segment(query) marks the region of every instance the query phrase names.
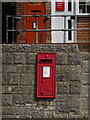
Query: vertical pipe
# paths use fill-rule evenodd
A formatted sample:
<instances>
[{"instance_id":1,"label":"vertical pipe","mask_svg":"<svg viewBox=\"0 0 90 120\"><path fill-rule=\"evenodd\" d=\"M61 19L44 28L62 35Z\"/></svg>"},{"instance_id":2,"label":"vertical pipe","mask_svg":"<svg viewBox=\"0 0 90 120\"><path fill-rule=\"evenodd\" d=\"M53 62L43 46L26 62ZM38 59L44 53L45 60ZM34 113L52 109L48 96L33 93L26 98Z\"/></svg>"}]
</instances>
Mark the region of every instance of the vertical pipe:
<instances>
[{"instance_id":1,"label":"vertical pipe","mask_svg":"<svg viewBox=\"0 0 90 120\"><path fill-rule=\"evenodd\" d=\"M12 43L14 43L14 17L12 17L12 28L13 32L12 39Z\"/></svg>"},{"instance_id":2,"label":"vertical pipe","mask_svg":"<svg viewBox=\"0 0 90 120\"><path fill-rule=\"evenodd\" d=\"M64 16L64 29L66 29L66 16ZM64 44L66 41L66 31L64 31Z\"/></svg>"},{"instance_id":3,"label":"vertical pipe","mask_svg":"<svg viewBox=\"0 0 90 120\"><path fill-rule=\"evenodd\" d=\"M7 32L8 28L8 16L6 16L6 43L8 43L8 30Z\"/></svg>"},{"instance_id":4,"label":"vertical pipe","mask_svg":"<svg viewBox=\"0 0 90 120\"><path fill-rule=\"evenodd\" d=\"M38 28L38 17L36 15L36 31ZM38 32L36 32L36 43L38 43Z\"/></svg>"}]
</instances>

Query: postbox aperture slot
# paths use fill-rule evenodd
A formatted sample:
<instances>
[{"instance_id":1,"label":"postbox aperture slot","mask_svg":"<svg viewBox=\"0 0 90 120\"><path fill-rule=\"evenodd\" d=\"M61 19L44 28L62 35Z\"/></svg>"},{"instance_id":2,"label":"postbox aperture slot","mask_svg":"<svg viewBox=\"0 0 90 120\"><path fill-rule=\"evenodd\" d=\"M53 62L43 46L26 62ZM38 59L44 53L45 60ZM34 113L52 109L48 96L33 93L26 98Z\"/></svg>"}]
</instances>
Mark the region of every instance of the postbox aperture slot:
<instances>
[{"instance_id":1,"label":"postbox aperture slot","mask_svg":"<svg viewBox=\"0 0 90 120\"><path fill-rule=\"evenodd\" d=\"M50 63L48 64L52 63L52 59L40 59L40 63Z\"/></svg>"},{"instance_id":2,"label":"postbox aperture slot","mask_svg":"<svg viewBox=\"0 0 90 120\"><path fill-rule=\"evenodd\" d=\"M41 12L41 10L31 10L31 12L36 13Z\"/></svg>"}]
</instances>

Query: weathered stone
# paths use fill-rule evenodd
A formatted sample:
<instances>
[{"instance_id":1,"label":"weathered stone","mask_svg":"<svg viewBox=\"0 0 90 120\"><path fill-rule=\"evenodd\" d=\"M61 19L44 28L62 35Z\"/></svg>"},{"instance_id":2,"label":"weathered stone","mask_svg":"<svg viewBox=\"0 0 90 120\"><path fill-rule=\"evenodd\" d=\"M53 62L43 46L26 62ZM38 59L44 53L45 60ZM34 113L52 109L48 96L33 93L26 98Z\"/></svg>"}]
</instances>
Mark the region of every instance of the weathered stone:
<instances>
[{"instance_id":1,"label":"weathered stone","mask_svg":"<svg viewBox=\"0 0 90 120\"><path fill-rule=\"evenodd\" d=\"M15 105L24 105L22 104L26 105L24 104L29 103L33 104L34 103L33 98L34 100L33 95L27 94L14 94L16 95L12 95L12 103Z\"/></svg>"},{"instance_id":2,"label":"weathered stone","mask_svg":"<svg viewBox=\"0 0 90 120\"><path fill-rule=\"evenodd\" d=\"M25 116L27 119L26 115L32 116L31 115L32 109L29 107L24 106L22 107L18 107L18 114L19 114L21 118Z\"/></svg>"},{"instance_id":3,"label":"weathered stone","mask_svg":"<svg viewBox=\"0 0 90 120\"><path fill-rule=\"evenodd\" d=\"M67 117L68 119L68 113L58 113L60 114L55 114L55 118L57 119L57 118L61 120L66 120Z\"/></svg>"},{"instance_id":4,"label":"weathered stone","mask_svg":"<svg viewBox=\"0 0 90 120\"><path fill-rule=\"evenodd\" d=\"M81 63L81 58L80 54L75 53L73 54L68 54L67 63L67 64L72 65L80 65Z\"/></svg>"},{"instance_id":5,"label":"weathered stone","mask_svg":"<svg viewBox=\"0 0 90 120\"><path fill-rule=\"evenodd\" d=\"M76 82L70 82L69 87L69 93L72 94L80 94L80 86L81 88L80 82L74 81Z\"/></svg>"},{"instance_id":6,"label":"weathered stone","mask_svg":"<svg viewBox=\"0 0 90 120\"><path fill-rule=\"evenodd\" d=\"M3 44L2 51L5 52L13 52L11 53L16 52L23 52L28 51L26 52L31 52L31 45L29 44L17 44L19 45L15 44L11 45L13 44L6 44L8 45Z\"/></svg>"},{"instance_id":7,"label":"weathered stone","mask_svg":"<svg viewBox=\"0 0 90 120\"><path fill-rule=\"evenodd\" d=\"M83 98L88 97L88 92L89 94L88 89L89 88L88 85L82 85L81 90L81 97L85 97Z\"/></svg>"},{"instance_id":8,"label":"weathered stone","mask_svg":"<svg viewBox=\"0 0 90 120\"><path fill-rule=\"evenodd\" d=\"M2 93L11 93L12 91L12 87L10 86L2 86Z\"/></svg>"},{"instance_id":9,"label":"weathered stone","mask_svg":"<svg viewBox=\"0 0 90 120\"><path fill-rule=\"evenodd\" d=\"M57 53L57 59L56 57L57 62L55 62L59 65L62 65L67 64L67 54L63 53Z\"/></svg>"},{"instance_id":10,"label":"weathered stone","mask_svg":"<svg viewBox=\"0 0 90 120\"><path fill-rule=\"evenodd\" d=\"M6 73L16 73L17 71L17 66L13 65L3 65L2 68L3 72Z\"/></svg>"},{"instance_id":11,"label":"weathered stone","mask_svg":"<svg viewBox=\"0 0 90 120\"><path fill-rule=\"evenodd\" d=\"M83 61L82 65L82 69L84 73L90 73L90 61Z\"/></svg>"},{"instance_id":12,"label":"weathered stone","mask_svg":"<svg viewBox=\"0 0 90 120\"><path fill-rule=\"evenodd\" d=\"M45 118L55 118L55 111L45 111L44 114Z\"/></svg>"},{"instance_id":13,"label":"weathered stone","mask_svg":"<svg viewBox=\"0 0 90 120\"><path fill-rule=\"evenodd\" d=\"M20 74L9 74L8 77L9 80L10 78L10 84L15 85L21 84L20 83Z\"/></svg>"},{"instance_id":14,"label":"weathered stone","mask_svg":"<svg viewBox=\"0 0 90 120\"><path fill-rule=\"evenodd\" d=\"M79 65L75 66L77 65L65 65L59 66L58 64L57 69L57 74L61 74L59 73L63 74L67 74L67 73L71 74L72 72L72 74L81 73L81 66Z\"/></svg>"},{"instance_id":15,"label":"weathered stone","mask_svg":"<svg viewBox=\"0 0 90 120\"><path fill-rule=\"evenodd\" d=\"M56 99L54 100L57 102L69 102L71 98L69 94L68 95L64 94L63 96L63 94L59 95L61 94L57 95Z\"/></svg>"},{"instance_id":16,"label":"weathered stone","mask_svg":"<svg viewBox=\"0 0 90 120\"><path fill-rule=\"evenodd\" d=\"M35 45L37 44L32 44L31 52L37 52L35 53L40 52L49 52L47 51L51 52L55 52L56 46L57 45L45 44L47 45L43 44L41 44Z\"/></svg>"},{"instance_id":17,"label":"weathered stone","mask_svg":"<svg viewBox=\"0 0 90 120\"><path fill-rule=\"evenodd\" d=\"M71 100L70 105L70 111L73 112L80 111L80 101L72 102Z\"/></svg>"},{"instance_id":18,"label":"weathered stone","mask_svg":"<svg viewBox=\"0 0 90 120\"><path fill-rule=\"evenodd\" d=\"M34 90L32 86L12 86L12 93L16 93L14 94L18 93L16 94L20 93L25 94L29 94L29 95L34 93Z\"/></svg>"},{"instance_id":19,"label":"weathered stone","mask_svg":"<svg viewBox=\"0 0 90 120\"><path fill-rule=\"evenodd\" d=\"M67 82L58 82L57 85L57 94L68 94L69 92L69 83Z\"/></svg>"},{"instance_id":20,"label":"weathered stone","mask_svg":"<svg viewBox=\"0 0 90 120\"><path fill-rule=\"evenodd\" d=\"M27 64L36 64L36 55L38 54L34 53L28 53L27 56Z\"/></svg>"},{"instance_id":21,"label":"weathered stone","mask_svg":"<svg viewBox=\"0 0 90 120\"><path fill-rule=\"evenodd\" d=\"M82 75L82 79L81 80L82 84L90 84L89 77L90 79L90 73L83 73Z\"/></svg>"},{"instance_id":22,"label":"weathered stone","mask_svg":"<svg viewBox=\"0 0 90 120\"><path fill-rule=\"evenodd\" d=\"M81 53L82 59L82 60L86 61L90 60L90 53L88 52L83 52Z\"/></svg>"},{"instance_id":23,"label":"weathered stone","mask_svg":"<svg viewBox=\"0 0 90 120\"><path fill-rule=\"evenodd\" d=\"M10 106L12 103L12 95L8 94L10 95L4 94L2 96L2 105L5 106Z\"/></svg>"},{"instance_id":24,"label":"weathered stone","mask_svg":"<svg viewBox=\"0 0 90 120\"><path fill-rule=\"evenodd\" d=\"M78 45L76 44L71 44L69 48L68 46L68 52L76 53L80 50L78 50Z\"/></svg>"},{"instance_id":25,"label":"weathered stone","mask_svg":"<svg viewBox=\"0 0 90 120\"><path fill-rule=\"evenodd\" d=\"M35 81L35 75L33 74L22 74L21 77L20 84L23 85L34 85Z\"/></svg>"},{"instance_id":26,"label":"weathered stone","mask_svg":"<svg viewBox=\"0 0 90 120\"><path fill-rule=\"evenodd\" d=\"M12 52L12 45L4 44L2 46L2 52L7 52L5 53L9 52Z\"/></svg>"},{"instance_id":27,"label":"weathered stone","mask_svg":"<svg viewBox=\"0 0 90 120\"><path fill-rule=\"evenodd\" d=\"M62 113L66 113L64 112L69 113L71 110L71 112L80 111L80 102L78 101L76 102L66 102L64 103L60 102L56 102L56 114Z\"/></svg>"},{"instance_id":28,"label":"weathered stone","mask_svg":"<svg viewBox=\"0 0 90 120\"><path fill-rule=\"evenodd\" d=\"M70 111L70 103L68 102L64 103L60 102L56 102L56 114L63 113L69 113Z\"/></svg>"},{"instance_id":29,"label":"weathered stone","mask_svg":"<svg viewBox=\"0 0 90 120\"><path fill-rule=\"evenodd\" d=\"M36 72L35 69L36 71L35 66L36 65L18 65L17 68L17 73L23 73L21 74L25 73L29 73L32 74Z\"/></svg>"},{"instance_id":30,"label":"weathered stone","mask_svg":"<svg viewBox=\"0 0 90 120\"><path fill-rule=\"evenodd\" d=\"M4 107L2 107L2 114L5 115L15 115L19 112L18 111L17 107L9 106L8 107L6 106Z\"/></svg>"},{"instance_id":31,"label":"weathered stone","mask_svg":"<svg viewBox=\"0 0 90 120\"><path fill-rule=\"evenodd\" d=\"M89 108L88 104L89 100L88 102L88 98L82 98L81 101L81 110L88 110L88 106Z\"/></svg>"},{"instance_id":32,"label":"weathered stone","mask_svg":"<svg viewBox=\"0 0 90 120\"><path fill-rule=\"evenodd\" d=\"M56 78L58 82L59 80L59 82L62 81L66 82L67 81L80 81L81 77L81 74L77 72L78 73L74 73L70 72L72 73L68 72L70 73L62 73L56 74Z\"/></svg>"},{"instance_id":33,"label":"weathered stone","mask_svg":"<svg viewBox=\"0 0 90 120\"><path fill-rule=\"evenodd\" d=\"M25 53L14 53L14 63L17 64L25 64L26 62L26 57Z\"/></svg>"},{"instance_id":34,"label":"weathered stone","mask_svg":"<svg viewBox=\"0 0 90 120\"><path fill-rule=\"evenodd\" d=\"M33 110L31 114L32 118L44 118L44 111L43 111L36 109L34 111Z\"/></svg>"},{"instance_id":35,"label":"weathered stone","mask_svg":"<svg viewBox=\"0 0 90 120\"><path fill-rule=\"evenodd\" d=\"M2 74L2 83L3 85L7 85L10 84L10 79L8 79L7 74Z\"/></svg>"},{"instance_id":36,"label":"weathered stone","mask_svg":"<svg viewBox=\"0 0 90 120\"><path fill-rule=\"evenodd\" d=\"M58 73L60 74L56 74L56 80L60 82L61 81L67 81L67 79L66 74L64 74Z\"/></svg>"},{"instance_id":37,"label":"weathered stone","mask_svg":"<svg viewBox=\"0 0 90 120\"><path fill-rule=\"evenodd\" d=\"M13 64L14 60L13 62L13 55L10 53L3 53L2 56L2 63L5 64Z\"/></svg>"}]
</instances>

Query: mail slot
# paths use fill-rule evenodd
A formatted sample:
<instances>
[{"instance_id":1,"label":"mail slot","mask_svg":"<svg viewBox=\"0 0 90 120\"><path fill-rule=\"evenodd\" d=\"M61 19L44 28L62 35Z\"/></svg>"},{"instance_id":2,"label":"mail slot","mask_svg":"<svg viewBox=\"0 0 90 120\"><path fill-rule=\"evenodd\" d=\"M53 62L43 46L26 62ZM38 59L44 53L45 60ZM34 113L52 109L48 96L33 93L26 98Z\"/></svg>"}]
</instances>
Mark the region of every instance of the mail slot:
<instances>
[{"instance_id":1,"label":"mail slot","mask_svg":"<svg viewBox=\"0 0 90 120\"><path fill-rule=\"evenodd\" d=\"M37 58L37 97L40 98L55 98L56 94L55 96L56 90L56 54L54 53L38 53Z\"/></svg>"}]
</instances>

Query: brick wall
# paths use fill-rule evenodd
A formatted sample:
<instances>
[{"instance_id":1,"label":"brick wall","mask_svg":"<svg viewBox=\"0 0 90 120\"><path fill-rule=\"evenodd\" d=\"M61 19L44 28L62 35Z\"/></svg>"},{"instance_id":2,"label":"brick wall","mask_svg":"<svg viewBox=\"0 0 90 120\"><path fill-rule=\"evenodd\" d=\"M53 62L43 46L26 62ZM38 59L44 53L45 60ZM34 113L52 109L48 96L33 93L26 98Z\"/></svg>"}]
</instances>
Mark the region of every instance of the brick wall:
<instances>
[{"instance_id":1,"label":"brick wall","mask_svg":"<svg viewBox=\"0 0 90 120\"><path fill-rule=\"evenodd\" d=\"M25 15L26 13L25 7L25 3L23 2L17 2L16 5L16 15ZM19 43L26 43L26 32L20 32L16 33L16 42ZM21 29L25 30L26 28L26 21L24 17L23 18L17 19L16 25L16 29Z\"/></svg>"},{"instance_id":2,"label":"brick wall","mask_svg":"<svg viewBox=\"0 0 90 120\"><path fill-rule=\"evenodd\" d=\"M78 48L78 45L74 44L22 44L17 44L19 45L11 44L3 44L2 49L2 64L3 62L2 69L3 67L2 74L2 114L3 118L69 118L84 118L84 120L88 117L88 91L89 85L88 80L90 73L90 69L88 68L88 64L90 61L90 54L86 52L80 52ZM56 58L56 98L54 99L38 99L35 97L36 93L36 61L37 53L40 52L56 52L57 57Z\"/></svg>"},{"instance_id":3,"label":"brick wall","mask_svg":"<svg viewBox=\"0 0 90 120\"><path fill-rule=\"evenodd\" d=\"M49 2L47 3L45 3L45 7L46 9L45 13L46 15L50 15L51 13L51 3ZM46 43L51 43L51 32L47 31L49 32L46 32ZM46 22L46 29L51 29L51 18L49 18Z\"/></svg>"},{"instance_id":4,"label":"brick wall","mask_svg":"<svg viewBox=\"0 0 90 120\"><path fill-rule=\"evenodd\" d=\"M80 44L80 42L83 43L88 43L89 42L90 44L90 30L81 30L83 31L78 31L77 34L77 40ZM90 17L78 17L77 20L77 28L83 28L81 29L86 28L90 28Z\"/></svg>"}]
</instances>

